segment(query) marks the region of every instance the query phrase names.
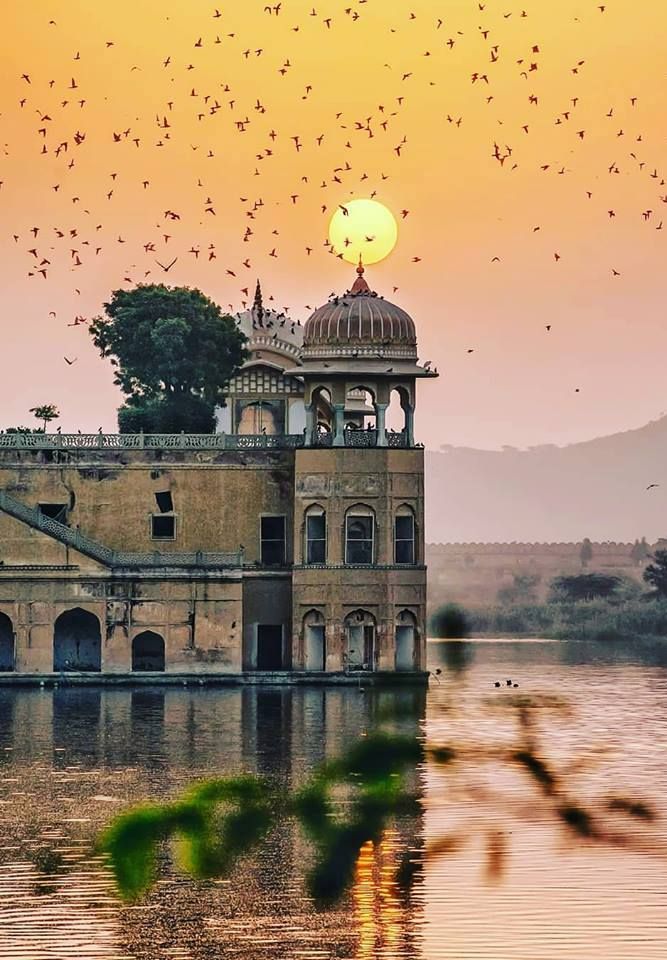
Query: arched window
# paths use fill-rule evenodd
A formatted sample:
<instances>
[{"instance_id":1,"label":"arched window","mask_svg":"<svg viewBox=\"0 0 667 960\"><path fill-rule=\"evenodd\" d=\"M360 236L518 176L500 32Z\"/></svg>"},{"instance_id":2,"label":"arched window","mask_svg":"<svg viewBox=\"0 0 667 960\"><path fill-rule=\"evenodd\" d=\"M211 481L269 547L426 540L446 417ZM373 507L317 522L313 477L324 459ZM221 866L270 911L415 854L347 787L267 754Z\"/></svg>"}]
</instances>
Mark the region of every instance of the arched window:
<instances>
[{"instance_id":1,"label":"arched window","mask_svg":"<svg viewBox=\"0 0 667 960\"><path fill-rule=\"evenodd\" d=\"M352 507L347 511L345 519L345 564L373 564L375 553L375 515L371 508L361 503Z\"/></svg>"},{"instance_id":2,"label":"arched window","mask_svg":"<svg viewBox=\"0 0 667 960\"><path fill-rule=\"evenodd\" d=\"M408 505L401 505L396 512L394 524L394 563L399 564L416 564L415 538L415 520L413 511Z\"/></svg>"},{"instance_id":3,"label":"arched window","mask_svg":"<svg viewBox=\"0 0 667 960\"><path fill-rule=\"evenodd\" d=\"M306 510L305 519L305 564L326 564L327 545L326 512L320 505L312 505Z\"/></svg>"},{"instance_id":4,"label":"arched window","mask_svg":"<svg viewBox=\"0 0 667 960\"><path fill-rule=\"evenodd\" d=\"M153 631L147 630L135 636L132 642L132 672L152 671L156 672L165 670L165 645L163 637Z\"/></svg>"},{"instance_id":5,"label":"arched window","mask_svg":"<svg viewBox=\"0 0 667 960\"><path fill-rule=\"evenodd\" d=\"M97 616L81 608L75 608L62 613L56 620L54 626L54 671L101 671L101 631L100 622Z\"/></svg>"},{"instance_id":6,"label":"arched window","mask_svg":"<svg viewBox=\"0 0 667 960\"><path fill-rule=\"evenodd\" d=\"M323 671L325 667L326 656L325 643L325 622L323 614L317 610L311 610L305 616L303 621L304 645L304 659L305 669L309 671Z\"/></svg>"},{"instance_id":7,"label":"arched window","mask_svg":"<svg viewBox=\"0 0 667 960\"><path fill-rule=\"evenodd\" d=\"M0 612L0 671L7 672L14 670L14 631L12 622L6 614Z\"/></svg>"},{"instance_id":8,"label":"arched window","mask_svg":"<svg viewBox=\"0 0 667 960\"><path fill-rule=\"evenodd\" d=\"M401 610L397 617L395 628L395 667L397 671L414 671L416 656L416 617L410 610Z\"/></svg>"}]
</instances>

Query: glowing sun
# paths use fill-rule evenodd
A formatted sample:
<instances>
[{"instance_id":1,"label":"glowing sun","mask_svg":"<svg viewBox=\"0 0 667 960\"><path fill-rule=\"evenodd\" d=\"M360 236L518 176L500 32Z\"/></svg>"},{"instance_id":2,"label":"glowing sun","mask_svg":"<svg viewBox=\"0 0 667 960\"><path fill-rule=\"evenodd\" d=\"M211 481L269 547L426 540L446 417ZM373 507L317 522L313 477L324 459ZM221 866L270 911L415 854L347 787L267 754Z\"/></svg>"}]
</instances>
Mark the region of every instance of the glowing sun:
<instances>
[{"instance_id":1,"label":"glowing sun","mask_svg":"<svg viewBox=\"0 0 667 960\"><path fill-rule=\"evenodd\" d=\"M329 240L336 254L342 253L344 260L357 264L360 255L364 264L373 264L387 257L396 244L398 232L396 220L389 209L376 200L359 198L348 201L340 205L332 217L329 226Z\"/></svg>"}]
</instances>

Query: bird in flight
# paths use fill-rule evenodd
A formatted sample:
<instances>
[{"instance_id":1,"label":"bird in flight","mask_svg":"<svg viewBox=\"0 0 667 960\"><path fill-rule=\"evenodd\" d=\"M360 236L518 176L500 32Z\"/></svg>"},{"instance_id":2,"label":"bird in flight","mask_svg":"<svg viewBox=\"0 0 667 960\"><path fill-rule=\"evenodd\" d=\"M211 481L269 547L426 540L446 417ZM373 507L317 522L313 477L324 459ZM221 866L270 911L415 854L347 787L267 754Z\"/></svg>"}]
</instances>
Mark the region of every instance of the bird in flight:
<instances>
[{"instance_id":1,"label":"bird in flight","mask_svg":"<svg viewBox=\"0 0 667 960\"><path fill-rule=\"evenodd\" d=\"M166 272L167 272L171 269L178 259L178 257L176 257L166 266L160 262L156 260L155 262Z\"/></svg>"},{"instance_id":2,"label":"bird in flight","mask_svg":"<svg viewBox=\"0 0 667 960\"><path fill-rule=\"evenodd\" d=\"M79 358L75 358L71 359L66 356L63 357L63 358L67 364L69 366L73 365L77 360Z\"/></svg>"},{"instance_id":3,"label":"bird in flight","mask_svg":"<svg viewBox=\"0 0 667 960\"><path fill-rule=\"evenodd\" d=\"M660 486L660 484L658 483L650 483L646 488L647 491Z\"/></svg>"}]
</instances>

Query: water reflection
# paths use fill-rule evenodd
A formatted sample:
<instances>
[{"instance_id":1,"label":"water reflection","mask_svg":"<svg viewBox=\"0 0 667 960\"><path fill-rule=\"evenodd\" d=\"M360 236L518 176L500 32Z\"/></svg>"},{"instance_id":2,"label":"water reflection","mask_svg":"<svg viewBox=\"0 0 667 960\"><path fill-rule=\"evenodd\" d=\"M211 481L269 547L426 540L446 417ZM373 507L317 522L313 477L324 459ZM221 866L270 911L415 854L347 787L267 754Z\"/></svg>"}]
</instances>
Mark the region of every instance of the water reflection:
<instances>
[{"instance_id":1,"label":"water reflection","mask_svg":"<svg viewBox=\"0 0 667 960\"><path fill-rule=\"evenodd\" d=\"M550 749L565 757L594 742L605 759L592 774L591 785L629 782L643 796L659 798L667 789L667 764L662 746L667 710L667 660L655 650L605 647L586 659L581 646L550 643L431 644L431 668L443 670L427 696L420 689L364 690L353 688L181 688L0 690L0 958L67 960L73 956L122 960L318 958L409 960L630 960L656 960L667 955L665 865L660 859L582 847L564 852L539 820L513 836L509 872L501 886L483 886L484 852L473 843L444 862L422 864L424 843L447 829L457 815L481 819L486 812L458 808L456 795L443 796L437 773L429 767L419 772L414 785L424 798L424 816L399 822L378 844L367 844L359 858L353 889L345 904L325 913L315 912L301 882L310 851L295 823L280 823L256 857L241 866L231 882L193 882L176 871L166 850L160 858L160 883L142 903L129 907L116 900L106 870L91 854L91 840L115 812L140 799L173 797L195 779L244 771L268 776L281 788L301 784L317 764L337 754L389 712L414 718L394 721L408 730L428 726L431 736L503 736L503 719L479 704L505 693L493 681L513 677L523 692L555 691L571 700L577 716L573 725L553 721L548 730ZM419 880L407 898L395 883L396 868L407 852L416 864ZM442 710L456 699L463 705L463 719ZM667 841L663 820L656 829L656 840Z\"/></svg>"}]
</instances>

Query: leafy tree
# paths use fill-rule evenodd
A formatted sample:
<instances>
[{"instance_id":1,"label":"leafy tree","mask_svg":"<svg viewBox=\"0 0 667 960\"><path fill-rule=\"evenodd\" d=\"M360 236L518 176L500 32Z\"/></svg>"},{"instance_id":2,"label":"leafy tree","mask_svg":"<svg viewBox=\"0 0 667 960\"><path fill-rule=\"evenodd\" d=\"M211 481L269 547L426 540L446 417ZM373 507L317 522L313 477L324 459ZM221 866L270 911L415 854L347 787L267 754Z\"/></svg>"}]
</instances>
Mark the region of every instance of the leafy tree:
<instances>
[{"instance_id":1,"label":"leafy tree","mask_svg":"<svg viewBox=\"0 0 667 960\"><path fill-rule=\"evenodd\" d=\"M593 557L593 551L590 539L586 537L582 543L580 551L580 559L582 568L586 568Z\"/></svg>"},{"instance_id":2,"label":"leafy tree","mask_svg":"<svg viewBox=\"0 0 667 960\"><path fill-rule=\"evenodd\" d=\"M192 433L207 433L214 432L216 422L214 408L201 397L187 396L176 399L161 399L131 398L118 412L119 433L137 433L141 432L154 434L187 432Z\"/></svg>"},{"instance_id":3,"label":"leafy tree","mask_svg":"<svg viewBox=\"0 0 667 960\"><path fill-rule=\"evenodd\" d=\"M7 427L3 432L7 434L26 434L45 433L44 429L40 427L35 427L35 428L23 426L18 426L16 427Z\"/></svg>"},{"instance_id":4,"label":"leafy tree","mask_svg":"<svg viewBox=\"0 0 667 960\"><path fill-rule=\"evenodd\" d=\"M431 621L431 629L434 637L446 639L465 639L469 633L469 624L465 610L453 603L444 605L435 612Z\"/></svg>"},{"instance_id":5,"label":"leafy tree","mask_svg":"<svg viewBox=\"0 0 667 960\"><path fill-rule=\"evenodd\" d=\"M667 549L657 549L653 556L653 562L648 565L644 571L643 576L644 581L651 585L654 591L654 596L661 599L667 598Z\"/></svg>"},{"instance_id":6,"label":"leafy tree","mask_svg":"<svg viewBox=\"0 0 667 960\"><path fill-rule=\"evenodd\" d=\"M600 598L607 599L614 596L623 582L618 576L595 573L588 574L558 576L551 582L552 599L559 601L589 601Z\"/></svg>"},{"instance_id":7,"label":"leafy tree","mask_svg":"<svg viewBox=\"0 0 667 960\"><path fill-rule=\"evenodd\" d=\"M513 576L513 583L500 588L497 593L497 599L500 604L528 603L537 601L536 589L542 577L538 574L514 574Z\"/></svg>"},{"instance_id":8,"label":"leafy tree","mask_svg":"<svg viewBox=\"0 0 667 960\"><path fill-rule=\"evenodd\" d=\"M218 306L197 289L150 284L144 284L129 290L114 291L109 302L104 305L105 316L95 318L88 328L94 343L103 357L109 357L115 370L114 379L128 399L121 415L122 423L135 422L140 409L144 408L144 423L151 424L157 416L165 433L182 429L193 432L202 419L202 409L206 408L211 423L215 406L224 402L224 393L229 381L246 358L245 338L231 317L224 315Z\"/></svg>"},{"instance_id":9,"label":"leafy tree","mask_svg":"<svg viewBox=\"0 0 667 960\"><path fill-rule=\"evenodd\" d=\"M52 404L48 404L30 408L29 412L33 413L37 419L43 421L43 430L46 434L47 428L47 424L54 420L59 418L60 414L58 408Z\"/></svg>"}]
</instances>

